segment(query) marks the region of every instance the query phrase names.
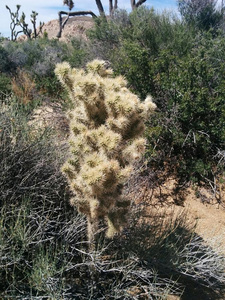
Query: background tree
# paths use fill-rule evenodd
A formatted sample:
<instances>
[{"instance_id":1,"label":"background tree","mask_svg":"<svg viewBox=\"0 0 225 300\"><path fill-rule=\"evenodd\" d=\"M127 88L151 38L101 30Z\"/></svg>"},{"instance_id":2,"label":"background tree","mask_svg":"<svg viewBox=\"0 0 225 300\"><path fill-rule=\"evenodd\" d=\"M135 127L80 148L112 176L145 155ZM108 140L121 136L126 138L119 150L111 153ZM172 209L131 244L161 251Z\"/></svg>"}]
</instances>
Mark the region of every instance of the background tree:
<instances>
[{"instance_id":1,"label":"background tree","mask_svg":"<svg viewBox=\"0 0 225 300\"><path fill-rule=\"evenodd\" d=\"M116 0L114 0L114 3L113 0L109 0L109 8L110 16L112 16L114 12L118 7L118 1Z\"/></svg>"},{"instance_id":2,"label":"background tree","mask_svg":"<svg viewBox=\"0 0 225 300\"><path fill-rule=\"evenodd\" d=\"M32 39L32 38L36 39L42 31L42 29L44 25L44 23L40 22L38 31L37 28L37 17L38 13L34 11L32 11L31 18L31 23L33 24L33 28L32 29L28 27L28 23L26 21L26 17L24 12L23 11L20 17L19 12L19 11L21 7L22 6L18 5L15 7L17 8L15 13L12 12L10 8L6 5L6 7L10 14L11 21L10 25L11 33L11 41L15 41L20 33L22 33L26 35L28 39Z\"/></svg>"},{"instance_id":3,"label":"background tree","mask_svg":"<svg viewBox=\"0 0 225 300\"><path fill-rule=\"evenodd\" d=\"M57 14L59 14L59 24L60 28L58 33L57 36L59 38L61 37L62 31L67 22L69 18L70 17L82 15L90 15L93 17L98 17L91 11L85 11L71 12L74 6L74 1L72 0L64 0L63 3L63 4L68 6L69 10L69 12L61 11ZM112 16L115 11L118 7L118 0L109 0L109 15ZM102 4L101 0L95 0L100 16L102 16L106 21L106 17L104 8ZM147 0L139 0L136 4L136 0L131 0L131 4L132 10L133 10L143 4ZM62 15L66 15L67 16L65 20L63 22Z\"/></svg>"},{"instance_id":4,"label":"background tree","mask_svg":"<svg viewBox=\"0 0 225 300\"><path fill-rule=\"evenodd\" d=\"M180 13L183 18L189 25L193 25L199 29L208 30L211 28L217 29L221 22L223 17L223 8L220 10L217 9L217 1L215 0L178 0L178 9Z\"/></svg>"},{"instance_id":5,"label":"background tree","mask_svg":"<svg viewBox=\"0 0 225 300\"><path fill-rule=\"evenodd\" d=\"M110 16L113 12L113 11L117 9L118 7L118 0L109 0L109 10ZM139 0L137 3L136 0L131 0L131 5L132 9L134 9L138 7L143 4L147 0ZM97 6L99 11L100 15L105 14L103 6L101 0L95 0ZM64 0L63 3L64 4L68 6L70 10L74 7L74 4L73 0Z\"/></svg>"},{"instance_id":6,"label":"background tree","mask_svg":"<svg viewBox=\"0 0 225 300\"><path fill-rule=\"evenodd\" d=\"M105 14L103 6L101 2L101 0L95 0L97 6L99 11L100 15L104 15ZM73 9L74 5L74 1L72 0L64 0L63 3L63 4L68 6L70 11ZM113 2L113 0L109 0L109 2ZM114 1L117 3L117 0Z\"/></svg>"},{"instance_id":7,"label":"background tree","mask_svg":"<svg viewBox=\"0 0 225 300\"><path fill-rule=\"evenodd\" d=\"M146 2L146 0L139 0L137 3L136 0L131 0L131 6L133 11L136 7L137 8L142 5L142 4Z\"/></svg>"},{"instance_id":8,"label":"background tree","mask_svg":"<svg viewBox=\"0 0 225 300\"><path fill-rule=\"evenodd\" d=\"M18 35L18 34L22 32L22 30L20 31L16 31L16 28L18 25L19 11L21 6L19 5L16 6L17 9L15 13L12 12L10 8L6 5L6 7L9 11L11 20L10 26L11 34L11 39L12 41L16 40L16 39Z\"/></svg>"},{"instance_id":9,"label":"background tree","mask_svg":"<svg viewBox=\"0 0 225 300\"><path fill-rule=\"evenodd\" d=\"M83 15L90 15L93 17L98 17L91 11L85 11L71 12L74 6L74 4L73 0L64 0L63 3L63 4L68 6L69 10L69 12L61 11L60 10L58 14L59 16L59 31L57 35L58 38L60 38L62 33L62 31L70 17L78 16ZM100 0L96 0L96 2L99 12L101 16L105 17L105 14L104 9ZM66 15L66 17L64 21L62 17L64 15Z\"/></svg>"}]
</instances>

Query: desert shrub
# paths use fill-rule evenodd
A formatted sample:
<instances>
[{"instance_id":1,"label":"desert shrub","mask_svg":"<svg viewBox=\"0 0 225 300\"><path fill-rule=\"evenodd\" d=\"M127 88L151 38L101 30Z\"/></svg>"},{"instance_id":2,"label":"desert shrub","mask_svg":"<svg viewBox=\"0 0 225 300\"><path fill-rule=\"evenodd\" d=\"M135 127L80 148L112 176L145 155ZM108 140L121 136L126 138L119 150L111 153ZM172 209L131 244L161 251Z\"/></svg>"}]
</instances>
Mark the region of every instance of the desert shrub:
<instances>
[{"instance_id":1,"label":"desert shrub","mask_svg":"<svg viewBox=\"0 0 225 300\"><path fill-rule=\"evenodd\" d=\"M5 49L7 50L9 58L15 65L16 69L18 67L23 68L21 67L27 68L31 68L36 62L37 61L43 58L41 55L42 48L44 47L44 44L39 41L41 40L37 40L33 41L27 40L28 41L14 42L16 43L10 42L9 42L5 45Z\"/></svg>"},{"instance_id":2,"label":"desert shrub","mask_svg":"<svg viewBox=\"0 0 225 300\"><path fill-rule=\"evenodd\" d=\"M145 7L141 7L135 11L130 14L130 20L132 29L132 37L131 35L132 40L137 40L143 47L148 49L150 55L157 55L160 49L168 46L175 37L174 34L176 27L174 26L178 20L176 16L166 12L162 13L164 14L159 14L152 9L148 9Z\"/></svg>"},{"instance_id":3,"label":"desert shrub","mask_svg":"<svg viewBox=\"0 0 225 300\"><path fill-rule=\"evenodd\" d=\"M101 58L99 59L109 60L112 54L112 49L118 44L119 40L119 34L114 29L113 25L111 21L107 22L104 18L97 18L95 21L95 26L93 29L88 31L88 35L89 37L92 41L91 46L90 46L96 57Z\"/></svg>"},{"instance_id":4,"label":"desert shrub","mask_svg":"<svg viewBox=\"0 0 225 300\"><path fill-rule=\"evenodd\" d=\"M13 43L9 41L3 45L8 54L9 60L14 64L15 68L22 67L27 63L28 59L28 55L27 55L22 47L22 43ZM35 50L37 50L36 48Z\"/></svg>"},{"instance_id":5,"label":"desert shrub","mask_svg":"<svg viewBox=\"0 0 225 300\"><path fill-rule=\"evenodd\" d=\"M151 164L158 163L158 167L169 166L177 173L181 180L208 181L221 171L222 167L217 165L217 153L224 148L224 111L223 107L224 89L224 63L222 58L224 54L224 34L218 30L215 35L215 30L204 33L191 26L189 27L174 16L166 13L157 14L152 10L142 7L128 15L123 19L119 13L115 17L115 21L118 16L119 22L115 25L113 20L105 24L98 23L90 35L94 42L94 47L101 48L100 52L106 55L117 75L121 74L125 76L132 91L144 99L149 92L152 96L158 108L158 112L148 125L147 134L149 141L149 146L147 156ZM111 39L111 48L109 52L106 44L110 44ZM107 32L110 33L107 40ZM120 20L126 19L124 23Z\"/></svg>"},{"instance_id":6,"label":"desert shrub","mask_svg":"<svg viewBox=\"0 0 225 300\"><path fill-rule=\"evenodd\" d=\"M68 238L73 245L85 238L85 224L83 219L67 205L69 195L66 188L66 184L59 170L62 159L61 153L65 152L54 141L54 135L48 131L36 130L28 125L26 115L15 106L1 106L0 123L0 148L1 174L0 185L1 189L0 196L1 222L0 237L1 261L0 265L1 281L0 295L4 298L28 295L32 294L34 296L38 293L47 293L50 298L59 291L64 280L58 278L64 264L63 255L65 250L63 241ZM77 230L72 230L75 223Z\"/></svg>"},{"instance_id":7,"label":"desert shrub","mask_svg":"<svg viewBox=\"0 0 225 300\"><path fill-rule=\"evenodd\" d=\"M9 97L9 95L11 92L11 80L9 76L3 73L0 73L0 99L3 100Z\"/></svg>"},{"instance_id":8,"label":"desert shrub","mask_svg":"<svg viewBox=\"0 0 225 300\"><path fill-rule=\"evenodd\" d=\"M193 26L201 30L209 30L210 28L216 30L221 25L223 17L223 8L221 3L221 8L218 8L217 3L217 1L213 0L196 1L188 0L179 0L178 3L178 9L183 19L189 26Z\"/></svg>"},{"instance_id":9,"label":"desert shrub","mask_svg":"<svg viewBox=\"0 0 225 300\"><path fill-rule=\"evenodd\" d=\"M165 11L164 13L160 14L154 11L154 9L149 9L145 7L141 7L129 14L125 11L119 9L107 23L100 19L96 19L95 27L89 31L89 38L95 43L100 42L99 47L102 47L107 55L112 58L114 51L120 48L124 41L135 42L148 51L149 57L156 56L163 49L177 48L182 52L187 51L191 44L192 39L190 40L191 36L195 33L189 28L182 24L176 15ZM108 44L111 44L110 52L107 52Z\"/></svg>"},{"instance_id":10,"label":"desert shrub","mask_svg":"<svg viewBox=\"0 0 225 300\"><path fill-rule=\"evenodd\" d=\"M156 13L153 9L149 9L145 7L141 7L129 14L123 10L117 10L111 19L109 19L106 23L104 19L99 19L95 20L95 28L89 31L89 36L91 40L101 42L98 46L103 48L99 53L103 53L103 49L105 53L108 57L103 57L106 59L113 56L114 48L118 48L123 41L137 41L143 48L147 48L151 55L156 55L162 45L166 46L174 37L174 24L179 22L175 15L172 15L168 13L160 14Z\"/></svg>"},{"instance_id":11,"label":"desert shrub","mask_svg":"<svg viewBox=\"0 0 225 300\"><path fill-rule=\"evenodd\" d=\"M86 60L87 52L85 51L81 41L73 39L68 45L63 43L49 42L49 44L43 49L42 54L42 59L37 61L33 67L33 71L38 88L50 95L64 98L64 92L55 75L54 71L56 64L66 60L66 61L70 62L71 66L76 67L83 66Z\"/></svg>"},{"instance_id":12,"label":"desert shrub","mask_svg":"<svg viewBox=\"0 0 225 300\"><path fill-rule=\"evenodd\" d=\"M118 59L112 62L115 67L115 72L118 74L123 74L126 78L132 91L136 93L143 99L149 94L154 91L153 74L150 68L150 64L148 51L144 48L140 47L140 45L135 41L124 41L120 49L117 54Z\"/></svg>"},{"instance_id":13,"label":"desert shrub","mask_svg":"<svg viewBox=\"0 0 225 300\"><path fill-rule=\"evenodd\" d=\"M134 92L135 91L143 100L149 92L151 93L157 101L158 95L162 90L157 89L157 77L160 77L161 72L165 71L172 60L178 57L183 58L188 54L192 47L193 37L193 31L188 29L185 25L181 24L179 20L174 16L169 14L161 15L156 14L155 12L144 9L131 14L132 26L131 26L133 35L129 38L125 38L121 37L120 43L113 53L110 59L114 68L116 73L123 74L127 79ZM143 12L145 19L144 17L143 23L141 15Z\"/></svg>"},{"instance_id":14,"label":"desert shrub","mask_svg":"<svg viewBox=\"0 0 225 300\"><path fill-rule=\"evenodd\" d=\"M106 23L100 19L98 20L94 29L89 32L92 43L93 50L99 57L110 61L116 74L121 74L125 75L131 87L143 100L149 92L154 95L154 76L161 71L155 67L155 62L162 51L168 51L175 56L183 56L190 50L193 38L193 32L180 22L176 16L168 13L160 14L156 13L153 9L149 9L141 7L130 14L123 11L118 11L113 18Z\"/></svg>"},{"instance_id":15,"label":"desert shrub","mask_svg":"<svg viewBox=\"0 0 225 300\"><path fill-rule=\"evenodd\" d=\"M35 83L31 78L31 76L23 71L19 70L17 76L12 79L12 91L14 95L17 99L19 103L21 103L25 105L29 103L33 100L34 96L35 88Z\"/></svg>"},{"instance_id":16,"label":"desert shrub","mask_svg":"<svg viewBox=\"0 0 225 300\"><path fill-rule=\"evenodd\" d=\"M41 49L41 53L40 54L42 55L41 60L39 57L38 61L36 58L34 65L33 63L32 69L31 69L34 74L41 77L46 76L50 76L52 73L52 69L54 68L55 64L59 63L63 54L63 52L59 49L56 47L50 45L46 45L44 49Z\"/></svg>"},{"instance_id":17,"label":"desert shrub","mask_svg":"<svg viewBox=\"0 0 225 300\"><path fill-rule=\"evenodd\" d=\"M21 42L10 42L4 43L2 50L5 57L8 57L9 64L13 66L11 69L12 73L15 73L17 69L23 69L31 75L36 84L38 90L53 97L63 97L63 92L55 76L54 71L55 65L65 60L65 59L70 61L72 65L77 66L82 65L87 54L81 41L72 41L70 45L56 40L50 40L46 38L41 38L34 40L29 40ZM6 68L8 65L4 59L2 67ZM1 63L1 50L0 52L0 65Z\"/></svg>"},{"instance_id":18,"label":"desert shrub","mask_svg":"<svg viewBox=\"0 0 225 300\"><path fill-rule=\"evenodd\" d=\"M46 39L39 39L34 41L27 41L14 43L10 42L7 48L9 58L15 67L14 72L18 68L26 70L27 73L28 71L35 81L38 89L44 91L49 94L55 95L54 91L59 91L60 87L55 79L53 69L54 71L55 64L61 61L63 54L63 50L57 44Z\"/></svg>"},{"instance_id":19,"label":"desert shrub","mask_svg":"<svg viewBox=\"0 0 225 300\"><path fill-rule=\"evenodd\" d=\"M12 68L12 64L9 59L7 49L6 51L2 45L0 45L0 70L1 74L3 72L10 72L11 68Z\"/></svg>"},{"instance_id":20,"label":"desert shrub","mask_svg":"<svg viewBox=\"0 0 225 300\"><path fill-rule=\"evenodd\" d=\"M25 299L31 295L33 300L39 297L71 299L69 297L65 297L67 290L71 289L69 285L70 279L69 275L70 269L74 268L73 261L77 263L81 262L81 258L77 251L72 251L70 247L74 247L85 238L85 223L83 218L73 211L67 208L62 198L58 203L44 201L38 204L36 203L34 198L24 198L20 201L16 201L18 203L1 205L0 230L1 256L0 263L1 283L0 294L3 299L18 297Z\"/></svg>"},{"instance_id":21,"label":"desert shrub","mask_svg":"<svg viewBox=\"0 0 225 300\"><path fill-rule=\"evenodd\" d=\"M155 76L155 85L158 96L158 106L164 111L163 117L158 119L154 124L156 128L161 128L156 135L155 143L158 138L159 145L154 144L155 148L162 149L162 145L166 140L170 157L179 157L183 159L179 162L177 160L180 175L193 180L201 180L205 177L210 178L218 172L216 155L218 151L224 148L224 121L225 119L223 102L224 96L224 64L223 60L224 50L224 37L220 36L213 38L210 33L196 36L193 48L185 59L176 58L167 54L167 60L164 71L161 67L160 76ZM155 64L165 64L164 53ZM150 138L153 138L149 130Z\"/></svg>"},{"instance_id":22,"label":"desert shrub","mask_svg":"<svg viewBox=\"0 0 225 300\"><path fill-rule=\"evenodd\" d=\"M61 180L60 172L57 169L57 165L54 158L59 154L59 148L53 146L54 139L50 143L51 134L50 132L41 130L36 131L26 123L28 121L26 112L15 102L12 106L4 105L1 109L1 162L4 167L1 171L2 173L0 182L1 190L1 201L14 202L18 201L24 196L30 196L41 197L41 187L45 191L51 194L48 199L53 201L61 191L61 188L65 182ZM54 178L59 182L52 182L52 187L49 186L50 182L45 183L45 179L51 178L52 174L56 172L58 177ZM60 165L60 155L57 160ZM62 189L62 193L64 193L63 188Z\"/></svg>"},{"instance_id":23,"label":"desert shrub","mask_svg":"<svg viewBox=\"0 0 225 300\"><path fill-rule=\"evenodd\" d=\"M88 46L88 44L83 41L82 40L73 38L68 45L67 53L62 60L67 61L70 63L71 67L84 67L84 66L87 62L89 59L90 54L87 52L89 52L87 48Z\"/></svg>"}]
</instances>

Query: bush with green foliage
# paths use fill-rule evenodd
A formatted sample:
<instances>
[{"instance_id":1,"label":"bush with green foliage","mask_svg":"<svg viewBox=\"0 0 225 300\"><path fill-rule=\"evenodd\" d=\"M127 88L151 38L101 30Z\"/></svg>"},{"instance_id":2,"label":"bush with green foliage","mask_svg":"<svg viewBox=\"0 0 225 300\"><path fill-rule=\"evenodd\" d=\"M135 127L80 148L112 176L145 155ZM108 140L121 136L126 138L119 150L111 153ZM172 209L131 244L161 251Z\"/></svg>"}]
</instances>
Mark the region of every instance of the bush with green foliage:
<instances>
[{"instance_id":1,"label":"bush with green foliage","mask_svg":"<svg viewBox=\"0 0 225 300\"><path fill-rule=\"evenodd\" d=\"M183 26L177 17L168 13L160 14L156 13L153 9L148 9L143 6L129 14L129 15L123 11L118 11L113 18L106 23L104 21L98 20L95 28L88 33L93 43L94 51L96 51L100 57L111 62L116 74L121 74L125 75L132 90L144 99L148 93L154 94L154 76L161 71L154 67L155 61L162 51L168 51L173 53L173 55L182 56L186 54L192 47L193 33Z\"/></svg>"},{"instance_id":2,"label":"bush with green foliage","mask_svg":"<svg viewBox=\"0 0 225 300\"><path fill-rule=\"evenodd\" d=\"M8 98L11 92L11 81L10 77L3 73L0 73L0 99L3 100Z\"/></svg>"},{"instance_id":3,"label":"bush with green foliage","mask_svg":"<svg viewBox=\"0 0 225 300\"><path fill-rule=\"evenodd\" d=\"M152 144L152 135L150 133L149 140L155 149L161 150L166 140L168 148L167 155L171 157L179 157L181 161L177 161L177 170L181 176L187 179L191 179L203 180L206 178L210 179L221 171L216 155L218 151L224 149L225 143L225 119L224 100L225 96L224 83L225 67L224 60L225 38L220 35L215 38L209 33L196 36L193 48L184 59L167 55L166 68L160 72L160 75L155 77L155 85L158 91L158 107L160 102L167 106L161 108L164 111L162 119L156 120L155 127L161 127ZM165 57L159 57L155 64L165 64Z\"/></svg>"},{"instance_id":4,"label":"bush with green foliage","mask_svg":"<svg viewBox=\"0 0 225 300\"><path fill-rule=\"evenodd\" d=\"M210 180L221 172L222 166L218 166L217 153L224 149L224 38L223 32L214 30L204 33L182 22L174 16L166 13L158 14L153 11L143 7L124 17L124 12L118 12L112 20L105 24L99 21L91 33L93 44L111 63L116 74L121 74L125 76L132 91L139 95L143 100L149 92L153 97L158 107L158 112L150 122L146 131L149 142L148 150L150 163L158 163L158 167L166 164L184 180ZM112 48L108 49L111 41Z\"/></svg>"},{"instance_id":5,"label":"bush with green foliage","mask_svg":"<svg viewBox=\"0 0 225 300\"><path fill-rule=\"evenodd\" d=\"M217 30L221 24L223 20L223 6L219 9L217 6L217 0L178 0L178 9L181 15L184 20L189 26L193 26L197 29L208 31L210 29Z\"/></svg>"},{"instance_id":6,"label":"bush with green foliage","mask_svg":"<svg viewBox=\"0 0 225 300\"><path fill-rule=\"evenodd\" d=\"M8 53L8 51L3 47L5 46L0 45L0 72L3 73L3 72L5 73L9 73L11 71L13 64L10 60ZM8 42L4 43L7 44L7 43Z\"/></svg>"}]
</instances>

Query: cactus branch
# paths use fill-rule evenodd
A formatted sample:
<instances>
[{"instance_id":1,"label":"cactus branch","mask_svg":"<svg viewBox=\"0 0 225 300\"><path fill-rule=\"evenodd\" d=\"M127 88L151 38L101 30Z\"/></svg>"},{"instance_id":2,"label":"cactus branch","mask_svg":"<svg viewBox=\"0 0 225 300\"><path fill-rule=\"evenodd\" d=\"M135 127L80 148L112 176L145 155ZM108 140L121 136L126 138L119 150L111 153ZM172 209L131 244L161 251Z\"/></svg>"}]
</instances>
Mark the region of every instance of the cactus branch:
<instances>
[{"instance_id":1,"label":"cactus branch","mask_svg":"<svg viewBox=\"0 0 225 300\"><path fill-rule=\"evenodd\" d=\"M129 210L130 201L123 194L123 186L133 171L133 164L143 156L146 141L143 137L145 122L156 107L149 95L145 101L141 103L138 97L130 92L127 87L126 80L120 76L113 78L113 72L104 61L95 60L87 64L86 70L71 69L69 64L65 62L57 65L55 72L62 85L66 88L75 107L69 114L71 135L69 139L71 156L61 169L67 178L74 195L71 204L77 206L79 211L87 215L89 240L91 244L98 230L100 221L104 220L107 228L106 237L111 237L122 229L126 222L126 216Z\"/></svg>"}]
</instances>

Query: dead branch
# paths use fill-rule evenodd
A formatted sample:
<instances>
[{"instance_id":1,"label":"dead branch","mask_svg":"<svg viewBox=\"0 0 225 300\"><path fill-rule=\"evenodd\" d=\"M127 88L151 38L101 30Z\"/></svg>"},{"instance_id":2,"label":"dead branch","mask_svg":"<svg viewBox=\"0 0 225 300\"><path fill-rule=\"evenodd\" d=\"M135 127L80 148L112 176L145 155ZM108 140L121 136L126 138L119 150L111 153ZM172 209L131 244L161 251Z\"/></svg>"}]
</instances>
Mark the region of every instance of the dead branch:
<instances>
[{"instance_id":1,"label":"dead branch","mask_svg":"<svg viewBox=\"0 0 225 300\"><path fill-rule=\"evenodd\" d=\"M131 0L131 4L132 10L136 9L137 8L143 4L143 3L147 1L145 0L139 0L136 4L136 0Z\"/></svg>"},{"instance_id":2,"label":"dead branch","mask_svg":"<svg viewBox=\"0 0 225 300\"><path fill-rule=\"evenodd\" d=\"M85 11L71 12L59 11L58 16L59 14L59 31L57 35L57 38L60 38L62 34L62 30L63 30L66 24L70 17L77 16L86 15L90 15L94 18L98 18L97 17L92 11ZM63 22L63 20L62 16L65 15L67 16Z\"/></svg>"}]
</instances>

